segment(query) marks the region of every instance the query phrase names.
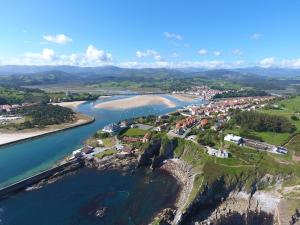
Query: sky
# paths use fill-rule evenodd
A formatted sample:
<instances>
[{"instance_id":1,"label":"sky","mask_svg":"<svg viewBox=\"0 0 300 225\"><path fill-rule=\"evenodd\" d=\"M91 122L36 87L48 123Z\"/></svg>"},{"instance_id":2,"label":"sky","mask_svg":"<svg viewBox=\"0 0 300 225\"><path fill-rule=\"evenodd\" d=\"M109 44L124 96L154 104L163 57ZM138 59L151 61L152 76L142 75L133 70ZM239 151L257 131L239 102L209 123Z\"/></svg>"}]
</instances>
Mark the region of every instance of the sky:
<instances>
[{"instance_id":1,"label":"sky","mask_svg":"<svg viewBox=\"0 0 300 225\"><path fill-rule=\"evenodd\" d=\"M146 67L161 67L180 68L184 67L225 68L257 66L270 67L300 68L300 0L294 0L125 0L0 0L0 65L58 65L97 66L110 65L139 68Z\"/></svg>"}]
</instances>

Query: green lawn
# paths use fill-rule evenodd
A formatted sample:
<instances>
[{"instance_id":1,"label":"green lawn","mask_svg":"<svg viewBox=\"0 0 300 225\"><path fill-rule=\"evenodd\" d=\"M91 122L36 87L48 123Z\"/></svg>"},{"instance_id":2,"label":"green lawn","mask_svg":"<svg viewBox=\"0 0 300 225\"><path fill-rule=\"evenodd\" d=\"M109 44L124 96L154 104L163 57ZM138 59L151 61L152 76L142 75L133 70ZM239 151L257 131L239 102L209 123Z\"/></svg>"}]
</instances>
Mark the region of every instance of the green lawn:
<instances>
[{"instance_id":1,"label":"green lawn","mask_svg":"<svg viewBox=\"0 0 300 225\"><path fill-rule=\"evenodd\" d=\"M107 147L111 147L115 145L116 144L116 140L115 137L107 137L109 138L102 139L103 143L104 146Z\"/></svg>"},{"instance_id":2,"label":"green lawn","mask_svg":"<svg viewBox=\"0 0 300 225\"><path fill-rule=\"evenodd\" d=\"M106 151L99 153L95 155L96 157L101 159L107 156L113 155L113 154L117 153L117 150L113 149L109 149L111 150L106 150Z\"/></svg>"},{"instance_id":3,"label":"green lawn","mask_svg":"<svg viewBox=\"0 0 300 225\"><path fill-rule=\"evenodd\" d=\"M267 113L275 115L280 115L285 116L289 119L292 118L290 117L296 113L300 113L300 96L297 97L288 99L285 99L274 103L278 105L282 108L278 109L262 109L258 111L262 112ZM297 121L291 120L293 124L297 127L297 130L299 133L300 129L300 120ZM300 114L299 115L300 117Z\"/></svg>"},{"instance_id":4,"label":"green lawn","mask_svg":"<svg viewBox=\"0 0 300 225\"><path fill-rule=\"evenodd\" d=\"M148 132L147 130L143 130L138 128L130 128L126 130L119 135L123 136L136 137L142 137Z\"/></svg>"}]
</instances>

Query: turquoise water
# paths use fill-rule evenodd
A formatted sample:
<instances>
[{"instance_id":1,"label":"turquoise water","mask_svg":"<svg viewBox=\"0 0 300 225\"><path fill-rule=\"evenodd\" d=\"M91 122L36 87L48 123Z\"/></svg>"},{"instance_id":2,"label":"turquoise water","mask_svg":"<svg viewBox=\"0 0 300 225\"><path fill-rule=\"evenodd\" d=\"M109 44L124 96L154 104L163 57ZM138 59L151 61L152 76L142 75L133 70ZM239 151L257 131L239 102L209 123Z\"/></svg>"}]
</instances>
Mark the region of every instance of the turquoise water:
<instances>
[{"instance_id":1,"label":"turquoise water","mask_svg":"<svg viewBox=\"0 0 300 225\"><path fill-rule=\"evenodd\" d=\"M138 225L147 224L154 215L163 208L172 206L176 198L179 188L173 177L157 172L150 172L145 169L138 169L135 174L128 174L124 175L121 171L99 171L91 169L82 169L72 175L69 175L60 180L46 186L38 190L19 193L7 199L0 201L0 224L3 225ZM96 211L105 207L105 216L101 218L96 216Z\"/></svg>"},{"instance_id":2,"label":"turquoise water","mask_svg":"<svg viewBox=\"0 0 300 225\"><path fill-rule=\"evenodd\" d=\"M96 131L109 123L116 122L128 118L146 115L155 114L157 115L173 111L177 108L184 106L191 103L187 103L180 101L168 96L167 97L177 103L177 107L175 108L168 108L163 105L149 105L149 106L120 111L114 110L95 109L93 106L97 103L103 101L107 101L114 99L124 98L124 96L117 96L111 98L81 105L78 109L79 112L93 116L97 119L94 123L80 127L45 136L39 138L24 142L0 148L0 187L2 187L32 175L48 168L52 166L53 164L72 152L72 151L81 147L86 139ZM197 100L196 103L201 103L201 100Z\"/></svg>"},{"instance_id":3,"label":"turquoise water","mask_svg":"<svg viewBox=\"0 0 300 225\"><path fill-rule=\"evenodd\" d=\"M21 192L0 201L0 225L97 225L138 225L147 224L159 210L173 205L180 187L174 178L159 171L151 172L146 169L137 169L134 174L128 173L124 174L124 171L100 171L84 168L38 190ZM2 186L6 185L50 167L57 161L81 146L86 138L107 124L134 117L153 114L159 115L172 111L187 104L174 99L178 105L176 108L167 108L163 105L152 105L121 111L96 109L92 106L98 102L82 104L77 111L96 117L96 121L88 125L64 131L6 147L0 148L0 182ZM96 211L104 207L106 209L104 218L96 217Z\"/></svg>"}]
</instances>

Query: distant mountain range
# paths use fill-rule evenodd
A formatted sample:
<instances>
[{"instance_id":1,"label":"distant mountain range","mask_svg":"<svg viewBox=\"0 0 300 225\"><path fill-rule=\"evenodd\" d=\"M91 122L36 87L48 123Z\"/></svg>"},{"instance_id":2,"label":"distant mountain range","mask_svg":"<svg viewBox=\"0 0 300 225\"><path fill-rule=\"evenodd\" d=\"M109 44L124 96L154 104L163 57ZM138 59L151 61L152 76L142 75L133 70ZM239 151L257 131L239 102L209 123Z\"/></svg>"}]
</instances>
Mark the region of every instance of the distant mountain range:
<instances>
[{"instance_id":1,"label":"distant mountain range","mask_svg":"<svg viewBox=\"0 0 300 225\"><path fill-rule=\"evenodd\" d=\"M20 75L42 73L56 72L60 72L72 74L86 74L84 75L94 74L107 76L111 75L134 74L141 74L139 73L149 74L168 73L181 75L186 74L192 75L196 73L197 74L210 74L231 73L237 72L241 74L254 74L262 76L274 77L287 77L300 76L300 69L271 68L253 67L244 68L228 69L213 69L209 70L202 68L183 68L179 69L157 68L130 69L126 68L122 68L114 66L92 67L65 66L33 66L11 65L6 66L0 66L0 75Z\"/></svg>"}]
</instances>

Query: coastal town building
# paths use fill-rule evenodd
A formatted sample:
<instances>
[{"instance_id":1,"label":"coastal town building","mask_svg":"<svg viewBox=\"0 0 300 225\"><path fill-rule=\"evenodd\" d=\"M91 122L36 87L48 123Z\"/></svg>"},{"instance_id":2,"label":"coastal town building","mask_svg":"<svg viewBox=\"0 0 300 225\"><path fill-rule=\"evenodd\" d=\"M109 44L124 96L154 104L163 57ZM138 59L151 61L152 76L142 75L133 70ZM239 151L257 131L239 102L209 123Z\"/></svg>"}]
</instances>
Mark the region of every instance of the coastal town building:
<instances>
[{"instance_id":1,"label":"coastal town building","mask_svg":"<svg viewBox=\"0 0 300 225\"><path fill-rule=\"evenodd\" d=\"M149 142L151 137L151 133L149 132L147 132L144 136L142 140L143 143L145 143Z\"/></svg>"},{"instance_id":2,"label":"coastal town building","mask_svg":"<svg viewBox=\"0 0 300 225\"><path fill-rule=\"evenodd\" d=\"M191 116L177 122L175 128L175 132L180 133L181 133L181 131L191 127L194 125L195 125L196 121L197 121L195 117L193 116Z\"/></svg>"},{"instance_id":3,"label":"coastal town building","mask_svg":"<svg viewBox=\"0 0 300 225\"><path fill-rule=\"evenodd\" d=\"M227 150L221 149L218 150L208 146L206 146L207 151L207 155L208 153L211 157L212 156L220 158L228 158L229 156L229 152Z\"/></svg>"},{"instance_id":4,"label":"coastal town building","mask_svg":"<svg viewBox=\"0 0 300 225\"><path fill-rule=\"evenodd\" d=\"M104 127L102 130L104 132L112 134L117 132L122 128L117 124L113 123L111 124L110 124Z\"/></svg>"},{"instance_id":5,"label":"coastal town building","mask_svg":"<svg viewBox=\"0 0 300 225\"><path fill-rule=\"evenodd\" d=\"M232 142L238 145L243 144L243 139L242 137L231 134L227 134L224 138L224 141Z\"/></svg>"},{"instance_id":6,"label":"coastal town building","mask_svg":"<svg viewBox=\"0 0 300 225\"><path fill-rule=\"evenodd\" d=\"M154 131L156 131L160 132L167 129L168 123L165 123L161 125L154 128Z\"/></svg>"},{"instance_id":7,"label":"coastal town building","mask_svg":"<svg viewBox=\"0 0 300 225\"><path fill-rule=\"evenodd\" d=\"M86 146L82 148L81 151L82 154L85 155L89 154L94 152L94 147L90 146Z\"/></svg>"}]
</instances>

